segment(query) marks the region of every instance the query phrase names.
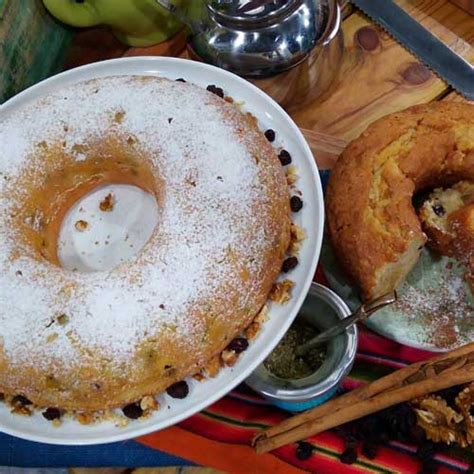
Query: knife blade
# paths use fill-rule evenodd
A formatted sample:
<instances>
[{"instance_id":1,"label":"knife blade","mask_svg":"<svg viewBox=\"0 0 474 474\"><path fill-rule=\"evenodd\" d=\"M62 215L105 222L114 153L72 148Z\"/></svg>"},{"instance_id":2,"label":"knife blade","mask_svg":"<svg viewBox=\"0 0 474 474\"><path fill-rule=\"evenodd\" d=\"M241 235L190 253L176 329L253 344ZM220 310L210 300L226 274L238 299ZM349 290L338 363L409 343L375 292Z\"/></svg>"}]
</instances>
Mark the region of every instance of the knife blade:
<instances>
[{"instance_id":1,"label":"knife blade","mask_svg":"<svg viewBox=\"0 0 474 474\"><path fill-rule=\"evenodd\" d=\"M474 100L474 66L451 49L439 39L426 29L392 0L349 0L384 29L400 43L413 53L425 64L462 95L470 100Z\"/></svg>"}]
</instances>

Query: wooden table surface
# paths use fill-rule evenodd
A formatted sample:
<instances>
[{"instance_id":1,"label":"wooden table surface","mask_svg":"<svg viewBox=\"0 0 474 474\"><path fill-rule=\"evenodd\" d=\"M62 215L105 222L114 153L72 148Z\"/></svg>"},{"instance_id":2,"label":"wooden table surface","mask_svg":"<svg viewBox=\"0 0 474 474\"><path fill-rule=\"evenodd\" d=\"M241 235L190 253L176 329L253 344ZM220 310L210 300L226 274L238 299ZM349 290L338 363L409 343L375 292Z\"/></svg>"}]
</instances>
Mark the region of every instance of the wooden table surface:
<instances>
[{"instance_id":1,"label":"wooden table surface","mask_svg":"<svg viewBox=\"0 0 474 474\"><path fill-rule=\"evenodd\" d=\"M347 142L355 138L373 121L389 113L401 110L411 105L438 100L464 100L441 79L363 14L343 0L343 29L345 45L341 68L329 91L312 103L291 113L292 117L303 130L316 156L320 167L327 168L330 161L335 160ZM427 28L470 62L474 64L474 17L446 0L396 0L397 3ZM154 55L186 56L184 35L180 35L165 43L147 48L128 48L117 41L109 32L97 28L79 32L71 48L67 68L99 60L125 56Z\"/></svg>"}]
</instances>

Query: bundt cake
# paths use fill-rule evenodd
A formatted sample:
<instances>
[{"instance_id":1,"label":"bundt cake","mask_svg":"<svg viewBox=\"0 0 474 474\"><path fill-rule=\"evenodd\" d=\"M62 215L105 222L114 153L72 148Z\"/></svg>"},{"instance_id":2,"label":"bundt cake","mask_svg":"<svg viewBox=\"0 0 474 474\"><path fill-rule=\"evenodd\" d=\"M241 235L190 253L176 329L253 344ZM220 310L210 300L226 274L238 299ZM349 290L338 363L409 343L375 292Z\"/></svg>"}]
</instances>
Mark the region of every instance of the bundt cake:
<instances>
[{"instance_id":1,"label":"bundt cake","mask_svg":"<svg viewBox=\"0 0 474 474\"><path fill-rule=\"evenodd\" d=\"M414 107L385 117L370 125L361 136L348 145L336 164L330 178L326 195L328 230L335 253L343 268L360 289L363 299L370 299L391 291L401 283L417 261L421 250L427 239L412 202L415 193L442 186L449 186L461 180L474 181L474 104L439 102Z\"/></svg>"},{"instance_id":2,"label":"bundt cake","mask_svg":"<svg viewBox=\"0 0 474 474\"><path fill-rule=\"evenodd\" d=\"M290 237L290 200L285 174L273 148L258 127L254 118L216 95L192 84L154 77L116 76L76 84L35 100L0 118L0 310L0 394L21 396L39 406L90 411L121 406L159 392L199 370L224 349L259 314L280 271ZM137 186L155 198L159 209L158 222L148 242L134 258L107 270L84 272L61 268L58 256L58 233L68 209L93 189L115 183ZM97 208L106 212L113 203L105 199ZM85 231L88 223L79 223L76 232Z\"/></svg>"}]
</instances>

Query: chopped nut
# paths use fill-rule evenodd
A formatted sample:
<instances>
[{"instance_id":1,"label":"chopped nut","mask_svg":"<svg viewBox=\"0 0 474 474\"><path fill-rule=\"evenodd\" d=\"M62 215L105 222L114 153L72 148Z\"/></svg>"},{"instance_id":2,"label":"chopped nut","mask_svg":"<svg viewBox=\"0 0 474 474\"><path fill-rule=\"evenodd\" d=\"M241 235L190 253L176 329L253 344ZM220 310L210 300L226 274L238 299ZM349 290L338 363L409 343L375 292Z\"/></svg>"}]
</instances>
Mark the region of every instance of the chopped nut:
<instances>
[{"instance_id":1,"label":"chopped nut","mask_svg":"<svg viewBox=\"0 0 474 474\"><path fill-rule=\"evenodd\" d=\"M53 427L58 428L62 425L62 422L60 418L56 419L54 419L51 424L52 424Z\"/></svg>"},{"instance_id":2,"label":"chopped nut","mask_svg":"<svg viewBox=\"0 0 474 474\"><path fill-rule=\"evenodd\" d=\"M225 365L232 367L236 362L238 358L238 355L232 350L224 350L221 354L221 358Z\"/></svg>"},{"instance_id":3,"label":"chopped nut","mask_svg":"<svg viewBox=\"0 0 474 474\"><path fill-rule=\"evenodd\" d=\"M120 427L121 428L126 427L129 423L127 419L123 416L116 416L112 418L111 419L111 420L114 424L116 427Z\"/></svg>"},{"instance_id":4,"label":"chopped nut","mask_svg":"<svg viewBox=\"0 0 474 474\"><path fill-rule=\"evenodd\" d=\"M221 361L221 357L217 356L212 359L209 362L204 369L206 373L209 377L213 378L217 375L219 371L222 366Z\"/></svg>"},{"instance_id":5,"label":"chopped nut","mask_svg":"<svg viewBox=\"0 0 474 474\"><path fill-rule=\"evenodd\" d=\"M113 210L114 206L114 198L112 193L109 193L100 203L99 207L101 211L106 212L110 212Z\"/></svg>"},{"instance_id":6,"label":"chopped nut","mask_svg":"<svg viewBox=\"0 0 474 474\"><path fill-rule=\"evenodd\" d=\"M33 403L29 399L22 395L16 395L11 399L10 403L12 407L12 413L24 416L30 416L33 411Z\"/></svg>"},{"instance_id":7,"label":"chopped nut","mask_svg":"<svg viewBox=\"0 0 474 474\"><path fill-rule=\"evenodd\" d=\"M78 231L83 232L88 229L89 225L87 221L83 220L78 220L75 224L75 229Z\"/></svg>"},{"instance_id":8,"label":"chopped nut","mask_svg":"<svg viewBox=\"0 0 474 474\"><path fill-rule=\"evenodd\" d=\"M297 171L296 167L293 165L291 165L287 167L286 172L287 181L288 185L292 186L293 185L297 182L298 178Z\"/></svg>"},{"instance_id":9,"label":"chopped nut","mask_svg":"<svg viewBox=\"0 0 474 474\"><path fill-rule=\"evenodd\" d=\"M146 411L151 410L153 411L158 409L159 405L155 398L152 396L145 396L140 402L140 406L142 410Z\"/></svg>"},{"instance_id":10,"label":"chopped nut","mask_svg":"<svg viewBox=\"0 0 474 474\"><path fill-rule=\"evenodd\" d=\"M29 406L22 406L20 407L14 407L11 412L13 414L23 416L31 416L33 411L33 408Z\"/></svg>"},{"instance_id":11,"label":"chopped nut","mask_svg":"<svg viewBox=\"0 0 474 474\"><path fill-rule=\"evenodd\" d=\"M247 339L250 340L256 339L255 338L260 331L262 327L264 322L268 319L268 306L266 303L261 309L252 322L247 328L244 332Z\"/></svg>"},{"instance_id":12,"label":"chopped nut","mask_svg":"<svg viewBox=\"0 0 474 474\"><path fill-rule=\"evenodd\" d=\"M202 372L199 372L193 375L193 379L194 379L200 382L205 381L206 379Z\"/></svg>"},{"instance_id":13,"label":"chopped nut","mask_svg":"<svg viewBox=\"0 0 474 474\"><path fill-rule=\"evenodd\" d=\"M75 413L74 417L80 424L84 425L88 425L93 424L96 420L94 413L86 412L77 412L79 413Z\"/></svg>"},{"instance_id":14,"label":"chopped nut","mask_svg":"<svg viewBox=\"0 0 474 474\"><path fill-rule=\"evenodd\" d=\"M261 323L261 324L267 321L268 317L268 305L266 304L265 303L257 315L254 319L254 322Z\"/></svg>"},{"instance_id":15,"label":"chopped nut","mask_svg":"<svg viewBox=\"0 0 474 474\"><path fill-rule=\"evenodd\" d=\"M297 255L300 249L300 243L306 238L306 234L304 229L293 223L292 222L290 232L291 235L290 240L290 244L287 252L291 255Z\"/></svg>"},{"instance_id":16,"label":"chopped nut","mask_svg":"<svg viewBox=\"0 0 474 474\"><path fill-rule=\"evenodd\" d=\"M474 410L472 410L474 403L474 383L472 383L462 390L457 396L455 401L456 405L460 410L464 418L465 429L466 435L466 442L470 445L474 445L474 418L472 414Z\"/></svg>"},{"instance_id":17,"label":"chopped nut","mask_svg":"<svg viewBox=\"0 0 474 474\"><path fill-rule=\"evenodd\" d=\"M418 425L425 431L427 438L435 442L444 442L448 444L456 442L465 445L465 441L464 436L458 428L457 425L463 420L463 416L447 405L446 401L436 396L428 396L417 403L418 407L415 411L417 418Z\"/></svg>"},{"instance_id":18,"label":"chopped nut","mask_svg":"<svg viewBox=\"0 0 474 474\"><path fill-rule=\"evenodd\" d=\"M294 285L293 281L287 279L283 281L274 284L271 291L269 295L269 299L279 304L283 304L287 302L291 299L291 290Z\"/></svg>"},{"instance_id":19,"label":"chopped nut","mask_svg":"<svg viewBox=\"0 0 474 474\"><path fill-rule=\"evenodd\" d=\"M245 331L245 336L250 340L256 339L255 338L260 331L262 326L259 322L253 321Z\"/></svg>"}]
</instances>

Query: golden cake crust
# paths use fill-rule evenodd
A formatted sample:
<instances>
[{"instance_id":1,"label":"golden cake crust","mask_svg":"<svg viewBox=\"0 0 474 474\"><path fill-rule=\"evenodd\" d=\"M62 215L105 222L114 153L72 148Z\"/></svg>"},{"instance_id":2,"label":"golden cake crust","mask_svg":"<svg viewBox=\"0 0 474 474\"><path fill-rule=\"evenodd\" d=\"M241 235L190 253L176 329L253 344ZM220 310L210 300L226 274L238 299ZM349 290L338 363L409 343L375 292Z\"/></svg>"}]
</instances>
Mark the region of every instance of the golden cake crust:
<instances>
[{"instance_id":1,"label":"golden cake crust","mask_svg":"<svg viewBox=\"0 0 474 474\"><path fill-rule=\"evenodd\" d=\"M7 177L0 188L0 277L4 297L0 297L0 393L7 395L21 394L39 406L88 411L118 407L162 391L174 383L203 369L258 315L280 271L290 239L290 219L289 194L284 171L274 151L251 116L242 114L237 107L196 86L155 78L129 78L111 77L80 84L33 104L16 117L0 121L0 137L10 148L12 161L17 160L18 172L6 162L0 163L0 172ZM155 195L162 209L161 222L137 259L109 271L84 274L66 271L57 266L56 249L43 238L57 232L56 217L48 214L50 199L38 198L53 187L62 190L54 195L60 204L70 188L70 176L80 176L73 186L87 185L75 198L90 189L90 170L94 187L110 181L135 184ZM17 126L39 116L37 112L52 113L50 135L36 126L32 121L26 135ZM81 123L87 112L79 109L79 118L70 114L81 103L102 118L99 122ZM122 174L111 179L109 162L118 156ZM147 130L142 130L142 104L147 104ZM173 247L195 249L186 259ZM39 219L29 219L29 213L36 203ZM172 259L189 264L170 269ZM37 199L30 200L32 191L41 189ZM212 222L220 224L221 228L212 228ZM193 272L201 278L193 280ZM173 134L167 127L175 127ZM226 187L218 188L226 180Z\"/></svg>"},{"instance_id":2,"label":"golden cake crust","mask_svg":"<svg viewBox=\"0 0 474 474\"><path fill-rule=\"evenodd\" d=\"M370 125L366 131L349 145L339 159L331 175L326 196L329 234L337 256L346 272L360 288L364 299L372 298L392 290L401 283L418 259L419 251L427 240L412 204L413 193L437 186L450 185L462 179L474 180L474 106L469 104L440 102L431 104L416 106L383 118Z\"/></svg>"}]
</instances>

